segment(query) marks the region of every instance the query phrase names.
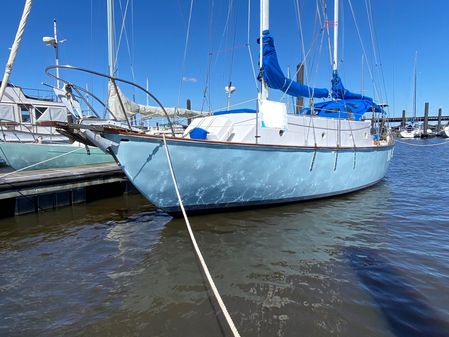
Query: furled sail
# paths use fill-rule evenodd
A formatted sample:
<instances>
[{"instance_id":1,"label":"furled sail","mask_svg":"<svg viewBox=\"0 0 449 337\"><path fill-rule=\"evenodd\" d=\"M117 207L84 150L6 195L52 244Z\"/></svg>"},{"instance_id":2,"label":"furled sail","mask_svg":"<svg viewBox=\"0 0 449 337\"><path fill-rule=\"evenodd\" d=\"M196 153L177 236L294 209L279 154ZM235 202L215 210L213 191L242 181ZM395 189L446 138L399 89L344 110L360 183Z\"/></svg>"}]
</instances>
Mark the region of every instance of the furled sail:
<instances>
[{"instance_id":1,"label":"furled sail","mask_svg":"<svg viewBox=\"0 0 449 337\"><path fill-rule=\"evenodd\" d=\"M11 49L3 77L0 88L0 102L2 98L8 84L9 78L12 71L13 66L24 32L31 9L32 5L32 0L26 0L25 6L22 15L16 35L13 45Z\"/></svg>"},{"instance_id":2,"label":"furled sail","mask_svg":"<svg viewBox=\"0 0 449 337\"><path fill-rule=\"evenodd\" d=\"M373 99L369 97L364 96L361 94L353 93L346 89L345 88L337 72L333 72L332 85L332 94L333 98L338 99L361 99L371 101L373 101Z\"/></svg>"},{"instance_id":3,"label":"furled sail","mask_svg":"<svg viewBox=\"0 0 449 337\"><path fill-rule=\"evenodd\" d=\"M329 96L329 91L325 88L312 88L289 79L285 76L280 67L279 64L273 38L268 30L263 31L263 60L262 75L264 80L270 88L278 89L292 96L299 97L307 97L324 98Z\"/></svg>"},{"instance_id":4,"label":"furled sail","mask_svg":"<svg viewBox=\"0 0 449 337\"><path fill-rule=\"evenodd\" d=\"M128 98L124 94L118 87L116 87L110 82L109 84L108 107L116 119L121 120L125 120L126 118L122 106L124 107L126 114L132 115L139 114L146 117L165 117L165 114L161 107L157 106L149 106L135 103ZM177 117L191 118L210 115L210 113L206 113L179 108L165 108L168 115L173 116L176 114Z\"/></svg>"}]
</instances>

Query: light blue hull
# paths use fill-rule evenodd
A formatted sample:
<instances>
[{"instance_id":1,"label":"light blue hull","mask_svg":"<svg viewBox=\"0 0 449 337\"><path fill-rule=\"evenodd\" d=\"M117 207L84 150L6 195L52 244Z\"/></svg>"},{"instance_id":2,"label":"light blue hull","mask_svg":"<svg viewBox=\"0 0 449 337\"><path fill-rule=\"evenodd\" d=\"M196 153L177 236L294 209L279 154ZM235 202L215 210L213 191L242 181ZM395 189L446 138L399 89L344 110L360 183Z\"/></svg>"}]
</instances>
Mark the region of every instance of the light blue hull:
<instances>
[{"instance_id":1,"label":"light blue hull","mask_svg":"<svg viewBox=\"0 0 449 337\"><path fill-rule=\"evenodd\" d=\"M182 199L186 209L199 210L291 202L340 194L367 187L379 181L385 176L393 151L393 146L374 147L355 150L350 149L335 151L335 149L321 149L316 151L311 148L230 144L182 140L167 140ZM157 207L169 212L179 212L179 207L162 140L156 137L148 137L104 135L120 145L112 148L128 178L145 197Z\"/></svg>"},{"instance_id":2,"label":"light blue hull","mask_svg":"<svg viewBox=\"0 0 449 337\"><path fill-rule=\"evenodd\" d=\"M49 144L16 143L8 142L0 142L0 152L1 156L6 162L6 164L16 170L27 168L31 170L42 169L60 168L84 165L106 163L114 162L114 158L95 147L89 147L87 151L86 146L77 147L69 145Z\"/></svg>"}]
</instances>

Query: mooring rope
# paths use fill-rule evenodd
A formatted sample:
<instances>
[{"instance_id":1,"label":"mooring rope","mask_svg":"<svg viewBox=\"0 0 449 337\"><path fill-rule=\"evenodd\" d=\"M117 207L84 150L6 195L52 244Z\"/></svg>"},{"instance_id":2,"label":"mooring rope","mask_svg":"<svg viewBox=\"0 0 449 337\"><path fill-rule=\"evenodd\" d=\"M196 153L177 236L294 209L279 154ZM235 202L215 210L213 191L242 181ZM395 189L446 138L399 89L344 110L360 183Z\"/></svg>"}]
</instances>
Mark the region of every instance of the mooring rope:
<instances>
[{"instance_id":1,"label":"mooring rope","mask_svg":"<svg viewBox=\"0 0 449 337\"><path fill-rule=\"evenodd\" d=\"M76 149L69 152L58 155L42 161L25 167L21 169L10 172L0 176L0 179L2 179L10 175L23 171L36 166L50 161L64 156L80 150L81 149L85 148L84 147L80 147ZM8 160L7 158L4 159ZM0 147L1 149L1 144ZM2 151L4 154L3 150Z\"/></svg>"},{"instance_id":2,"label":"mooring rope","mask_svg":"<svg viewBox=\"0 0 449 337\"><path fill-rule=\"evenodd\" d=\"M421 147L431 147L438 146L442 145L447 144L449 143L449 140L446 140L446 141L434 144L412 144L408 142L397 140L394 141L403 144L405 144L410 146Z\"/></svg>"},{"instance_id":3,"label":"mooring rope","mask_svg":"<svg viewBox=\"0 0 449 337\"><path fill-rule=\"evenodd\" d=\"M210 274L209 270L207 266L200 250L197 243L184 207L180 194L175 174L173 168L171 158L169 152L168 147L164 133L163 136L164 146L172 179L173 181L176 193L187 228L193 245L198 258L211 288L221 309L232 332L235 337L241 337L226 307Z\"/></svg>"}]
</instances>

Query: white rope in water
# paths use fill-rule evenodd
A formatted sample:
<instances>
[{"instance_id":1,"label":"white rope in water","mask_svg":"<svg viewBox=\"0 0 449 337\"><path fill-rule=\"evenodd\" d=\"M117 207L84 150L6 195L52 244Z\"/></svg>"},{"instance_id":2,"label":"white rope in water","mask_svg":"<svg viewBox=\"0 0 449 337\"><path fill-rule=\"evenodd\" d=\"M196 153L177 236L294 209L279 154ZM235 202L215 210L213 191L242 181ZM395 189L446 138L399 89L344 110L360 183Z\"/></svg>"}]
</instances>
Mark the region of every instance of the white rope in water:
<instances>
[{"instance_id":1,"label":"white rope in water","mask_svg":"<svg viewBox=\"0 0 449 337\"><path fill-rule=\"evenodd\" d=\"M437 146L444 145L449 143L449 140L447 140L443 142L432 144L412 144L408 142L397 140L394 141L403 144L405 144L410 146L421 147L432 147Z\"/></svg>"},{"instance_id":2,"label":"white rope in water","mask_svg":"<svg viewBox=\"0 0 449 337\"><path fill-rule=\"evenodd\" d=\"M0 179L2 179L6 177L7 176L23 171L36 166L50 161L64 156L75 152L81 150L79 149L83 149L85 147L80 147L76 149L71 151L45 160L28 166L21 169L10 172L0 176ZM1 144L0 147L1 149Z\"/></svg>"},{"instance_id":3,"label":"white rope in water","mask_svg":"<svg viewBox=\"0 0 449 337\"><path fill-rule=\"evenodd\" d=\"M184 207L180 194L175 174L172 165L171 159L168 148L166 140L164 133L163 136L164 146L171 175L174 185L176 193L189 234L196 253L211 288L223 313L230 328L232 332L235 337L241 337L220 295L210 274L209 270L207 266L200 250L197 243Z\"/></svg>"}]
</instances>

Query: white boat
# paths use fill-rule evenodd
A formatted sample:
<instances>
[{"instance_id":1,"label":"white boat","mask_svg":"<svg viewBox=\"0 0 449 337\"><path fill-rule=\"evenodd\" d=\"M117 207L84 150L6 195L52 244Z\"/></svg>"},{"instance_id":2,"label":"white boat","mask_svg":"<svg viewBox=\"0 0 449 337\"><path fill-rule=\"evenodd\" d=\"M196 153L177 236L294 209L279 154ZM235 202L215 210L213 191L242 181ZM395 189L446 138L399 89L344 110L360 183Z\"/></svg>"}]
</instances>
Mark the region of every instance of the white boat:
<instances>
[{"instance_id":1,"label":"white boat","mask_svg":"<svg viewBox=\"0 0 449 337\"><path fill-rule=\"evenodd\" d=\"M0 142L0 152L6 164L15 170L34 170L73 167L84 165L100 164L113 162L112 156L97 148L76 142L69 144L49 144L27 143Z\"/></svg>"},{"instance_id":2,"label":"white boat","mask_svg":"<svg viewBox=\"0 0 449 337\"><path fill-rule=\"evenodd\" d=\"M334 50L332 100L317 104L303 111L303 115L288 115L285 103L268 100L268 86L298 96L328 97L330 92L326 89L310 88L290 80L283 75L278 63L273 38L269 31L269 0L261 0L260 59L263 75L257 111L244 110L223 112L193 119L182 136L149 135L122 129L108 128L76 131L80 126L67 126L67 130L80 134L106 151L112 153L131 182L151 203L168 212L175 213L180 212L180 205L169 168L169 162L173 167L184 206L189 211L207 211L231 208L285 203L332 196L359 190L375 184L384 178L393 154L394 143L387 130L382 129L382 123L374 123L380 119L364 120L367 115L382 114L384 110L369 98L350 92L344 88L337 71L337 28L334 35ZM114 111L114 115L124 114L124 105L121 99L122 111ZM338 0L335 4L336 21L338 21ZM123 81L110 75L113 82Z\"/></svg>"},{"instance_id":3,"label":"white boat","mask_svg":"<svg viewBox=\"0 0 449 337\"><path fill-rule=\"evenodd\" d=\"M446 125L439 133L440 136L444 138L449 138L449 125Z\"/></svg>"},{"instance_id":4,"label":"white boat","mask_svg":"<svg viewBox=\"0 0 449 337\"><path fill-rule=\"evenodd\" d=\"M417 74L416 70L417 60L417 52L415 52L415 56L413 72L413 117L410 123L407 124L399 130L399 134L401 138L410 139L416 138L420 138L423 134L423 129L419 124L415 123L416 117L416 100Z\"/></svg>"},{"instance_id":5,"label":"white boat","mask_svg":"<svg viewBox=\"0 0 449 337\"><path fill-rule=\"evenodd\" d=\"M69 109L63 102L53 99L53 95L46 98L29 96L22 88L9 84L9 78L31 8L32 0L27 0L24 9L16 37L14 41L8 61L0 87L0 161L16 170L31 169L41 169L67 167L91 164L113 162L113 158L97 148L87 146L75 142L57 132L55 128L47 123L68 122ZM57 42L55 21L55 41Z\"/></svg>"},{"instance_id":6,"label":"white boat","mask_svg":"<svg viewBox=\"0 0 449 337\"><path fill-rule=\"evenodd\" d=\"M419 125L414 123L409 123L411 124L408 124L403 128L400 129L400 137L403 138L409 139L414 138L419 138L421 137L423 133L422 129Z\"/></svg>"},{"instance_id":7,"label":"white boat","mask_svg":"<svg viewBox=\"0 0 449 337\"><path fill-rule=\"evenodd\" d=\"M34 143L69 143L69 139L57 132L54 127L41 126L40 124L50 121L68 122L68 112L66 107L62 102L58 102L50 97L48 99L35 97L26 94L22 88L8 84L5 89L3 97L0 103L0 141L7 142Z\"/></svg>"}]
</instances>

